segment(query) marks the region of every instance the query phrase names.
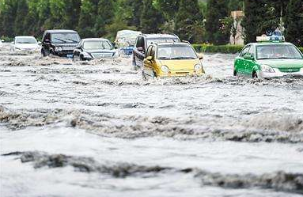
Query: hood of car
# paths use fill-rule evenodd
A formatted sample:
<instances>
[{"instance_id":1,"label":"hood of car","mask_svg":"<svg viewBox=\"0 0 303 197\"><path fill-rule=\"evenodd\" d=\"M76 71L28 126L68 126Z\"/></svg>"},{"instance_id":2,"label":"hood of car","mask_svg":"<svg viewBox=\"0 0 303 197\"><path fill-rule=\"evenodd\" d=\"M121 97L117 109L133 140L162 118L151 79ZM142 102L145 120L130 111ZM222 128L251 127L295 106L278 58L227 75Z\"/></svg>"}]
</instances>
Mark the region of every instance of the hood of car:
<instances>
[{"instance_id":1,"label":"hood of car","mask_svg":"<svg viewBox=\"0 0 303 197\"><path fill-rule=\"evenodd\" d=\"M39 47L39 45L37 44L15 44L16 49L17 48L24 49L35 49Z\"/></svg>"},{"instance_id":2,"label":"hood of car","mask_svg":"<svg viewBox=\"0 0 303 197\"><path fill-rule=\"evenodd\" d=\"M274 68L292 68L303 68L303 59L278 59L274 60L270 59L272 60L259 60L256 62L260 65L262 65L262 64L270 66Z\"/></svg>"},{"instance_id":3,"label":"hood of car","mask_svg":"<svg viewBox=\"0 0 303 197\"><path fill-rule=\"evenodd\" d=\"M115 50L84 50L84 52L91 53L115 53Z\"/></svg>"},{"instance_id":4,"label":"hood of car","mask_svg":"<svg viewBox=\"0 0 303 197\"><path fill-rule=\"evenodd\" d=\"M160 64L163 65L167 66L170 70L194 70L194 66L197 64L201 64L200 63L199 59L188 59L184 60L159 60Z\"/></svg>"}]
</instances>

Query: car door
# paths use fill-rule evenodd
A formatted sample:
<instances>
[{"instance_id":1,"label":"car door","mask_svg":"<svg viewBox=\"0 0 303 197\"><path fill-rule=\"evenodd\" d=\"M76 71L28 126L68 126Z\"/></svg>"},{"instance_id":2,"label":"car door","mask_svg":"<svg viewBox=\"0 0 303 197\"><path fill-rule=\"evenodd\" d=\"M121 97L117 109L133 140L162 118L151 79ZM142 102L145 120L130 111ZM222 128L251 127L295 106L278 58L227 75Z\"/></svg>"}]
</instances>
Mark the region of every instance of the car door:
<instances>
[{"instance_id":1,"label":"car door","mask_svg":"<svg viewBox=\"0 0 303 197\"><path fill-rule=\"evenodd\" d=\"M73 54L75 59L81 58L80 57L80 55L82 51L83 43L82 41L81 41L74 50Z\"/></svg>"},{"instance_id":2,"label":"car door","mask_svg":"<svg viewBox=\"0 0 303 197\"><path fill-rule=\"evenodd\" d=\"M238 57L235 62L235 67L237 68L234 68L238 70L236 71L240 74L245 74L247 62L246 61L244 58L244 55L247 54L251 46L252 45L249 45L245 46Z\"/></svg>"},{"instance_id":3,"label":"car door","mask_svg":"<svg viewBox=\"0 0 303 197\"><path fill-rule=\"evenodd\" d=\"M43 39L43 47L48 53L50 51L51 37L50 33L46 33Z\"/></svg>"},{"instance_id":4,"label":"car door","mask_svg":"<svg viewBox=\"0 0 303 197\"><path fill-rule=\"evenodd\" d=\"M137 40L136 48L134 50L135 61L136 65L140 67L143 66L143 61L145 57L145 46L144 42L145 40L143 36L139 36Z\"/></svg>"},{"instance_id":5,"label":"car door","mask_svg":"<svg viewBox=\"0 0 303 197\"><path fill-rule=\"evenodd\" d=\"M250 75L252 75L254 66L255 66L255 51L255 47L253 46L251 46L248 52L248 54L252 56L253 57L254 57L253 59L246 59L246 61L245 74Z\"/></svg>"},{"instance_id":6,"label":"car door","mask_svg":"<svg viewBox=\"0 0 303 197\"><path fill-rule=\"evenodd\" d=\"M144 63L144 73L149 76L153 76L154 74L153 67L154 57L153 53L154 49L154 46L149 46L147 50L146 57L144 60L143 65ZM152 59L150 60L147 58L152 57Z\"/></svg>"}]
</instances>

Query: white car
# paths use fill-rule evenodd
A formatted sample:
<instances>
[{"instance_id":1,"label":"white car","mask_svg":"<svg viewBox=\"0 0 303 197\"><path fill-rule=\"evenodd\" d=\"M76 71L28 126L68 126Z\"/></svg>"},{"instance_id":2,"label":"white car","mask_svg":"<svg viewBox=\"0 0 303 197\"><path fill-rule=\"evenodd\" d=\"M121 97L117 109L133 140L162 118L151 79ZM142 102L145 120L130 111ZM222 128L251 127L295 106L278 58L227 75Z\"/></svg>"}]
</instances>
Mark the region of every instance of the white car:
<instances>
[{"instance_id":1,"label":"white car","mask_svg":"<svg viewBox=\"0 0 303 197\"><path fill-rule=\"evenodd\" d=\"M40 47L39 44L36 39L32 36L17 36L12 43L11 47L11 51L40 51Z\"/></svg>"},{"instance_id":2,"label":"white car","mask_svg":"<svg viewBox=\"0 0 303 197\"><path fill-rule=\"evenodd\" d=\"M4 40L0 40L0 48L3 44Z\"/></svg>"}]
</instances>

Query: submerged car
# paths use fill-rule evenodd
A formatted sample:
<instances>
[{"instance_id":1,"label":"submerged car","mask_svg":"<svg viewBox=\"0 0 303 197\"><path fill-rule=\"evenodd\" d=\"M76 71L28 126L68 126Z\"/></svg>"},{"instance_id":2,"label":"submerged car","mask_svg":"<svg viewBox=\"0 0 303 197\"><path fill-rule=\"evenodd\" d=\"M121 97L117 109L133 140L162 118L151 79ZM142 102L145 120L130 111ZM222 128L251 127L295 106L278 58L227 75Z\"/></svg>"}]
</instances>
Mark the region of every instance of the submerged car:
<instances>
[{"instance_id":1,"label":"submerged car","mask_svg":"<svg viewBox=\"0 0 303 197\"><path fill-rule=\"evenodd\" d=\"M138 31L128 30L120 30L122 31L118 31L116 37L115 42L115 46L120 50L121 54L128 55L132 55L134 46L135 44L136 38L142 33Z\"/></svg>"},{"instance_id":2,"label":"submerged car","mask_svg":"<svg viewBox=\"0 0 303 197\"><path fill-rule=\"evenodd\" d=\"M31 36L19 36L15 37L13 42L12 43L11 47L11 51L39 51L40 49L39 43L37 41L35 37Z\"/></svg>"},{"instance_id":3,"label":"submerged car","mask_svg":"<svg viewBox=\"0 0 303 197\"><path fill-rule=\"evenodd\" d=\"M108 39L98 38L91 38L87 39L83 39L76 48L73 53L73 59L76 60L81 60L81 61L97 59L104 58L111 58L116 57L117 53L117 52L114 48L114 47Z\"/></svg>"},{"instance_id":4,"label":"submerged car","mask_svg":"<svg viewBox=\"0 0 303 197\"><path fill-rule=\"evenodd\" d=\"M191 45L187 43L162 43L160 44L154 44L150 45L147 51L147 56L144 60L144 64L142 72L143 79L153 78L158 77L173 77L196 76L200 76L206 73L205 72L201 61L203 58L202 56L198 56L197 54Z\"/></svg>"},{"instance_id":5,"label":"submerged car","mask_svg":"<svg viewBox=\"0 0 303 197\"><path fill-rule=\"evenodd\" d=\"M241 75L245 75L249 76L253 78L268 78L296 76L303 76L303 56L299 49L294 45L290 43L284 42L263 42L261 43L252 43L245 46L239 55L235 60L234 65L234 76Z\"/></svg>"},{"instance_id":6,"label":"submerged car","mask_svg":"<svg viewBox=\"0 0 303 197\"><path fill-rule=\"evenodd\" d=\"M147 51L148 47L152 44L161 43L167 43L180 42L180 41L179 37L175 35L165 34L142 34L137 37L135 46L133 52L133 65L135 68L135 69L139 68L143 66L143 61L146 56Z\"/></svg>"},{"instance_id":7,"label":"submerged car","mask_svg":"<svg viewBox=\"0 0 303 197\"><path fill-rule=\"evenodd\" d=\"M43 36L41 53L43 57L50 55L50 54L59 56L64 57L69 57L69 58L73 57L73 52L76 47L79 43L80 41L80 37L76 31L70 30L46 30Z\"/></svg>"}]
</instances>

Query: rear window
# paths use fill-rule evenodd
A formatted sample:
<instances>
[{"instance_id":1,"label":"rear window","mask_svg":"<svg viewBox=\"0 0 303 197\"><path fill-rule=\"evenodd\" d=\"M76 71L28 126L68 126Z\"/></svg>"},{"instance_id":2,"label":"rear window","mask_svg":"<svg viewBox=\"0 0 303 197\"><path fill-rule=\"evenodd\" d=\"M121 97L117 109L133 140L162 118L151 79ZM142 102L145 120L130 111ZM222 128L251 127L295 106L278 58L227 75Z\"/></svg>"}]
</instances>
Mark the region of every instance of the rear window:
<instances>
[{"instance_id":1,"label":"rear window","mask_svg":"<svg viewBox=\"0 0 303 197\"><path fill-rule=\"evenodd\" d=\"M179 42L179 39L177 38L149 38L151 39L147 39L147 46L149 46L154 43L154 44L159 43L168 43Z\"/></svg>"}]
</instances>

